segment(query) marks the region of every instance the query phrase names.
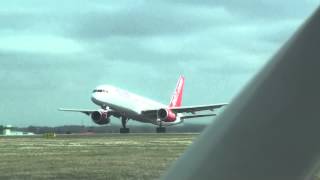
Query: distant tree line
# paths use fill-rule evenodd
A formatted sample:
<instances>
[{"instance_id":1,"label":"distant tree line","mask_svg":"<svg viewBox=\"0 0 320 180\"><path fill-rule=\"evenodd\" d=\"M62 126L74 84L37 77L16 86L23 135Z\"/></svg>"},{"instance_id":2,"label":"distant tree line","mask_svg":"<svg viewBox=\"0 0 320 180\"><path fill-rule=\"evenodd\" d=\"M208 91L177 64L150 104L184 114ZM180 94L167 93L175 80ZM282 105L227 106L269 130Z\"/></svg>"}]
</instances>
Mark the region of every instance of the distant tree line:
<instances>
[{"instance_id":1,"label":"distant tree line","mask_svg":"<svg viewBox=\"0 0 320 180\"><path fill-rule=\"evenodd\" d=\"M104 126L92 126L70 125L66 125L64 126L49 127L47 126L39 126L17 127L13 127L12 129L16 131L31 132L37 134L41 134L46 133L53 132L57 134L62 134L83 133L119 133L120 125ZM173 126L167 127L167 132L170 132L175 133L173 132L182 133L197 133L202 131L207 125L201 124L186 124L182 126ZM135 133L154 133L155 131L156 126L144 125L134 125L130 126L130 132Z\"/></svg>"}]
</instances>

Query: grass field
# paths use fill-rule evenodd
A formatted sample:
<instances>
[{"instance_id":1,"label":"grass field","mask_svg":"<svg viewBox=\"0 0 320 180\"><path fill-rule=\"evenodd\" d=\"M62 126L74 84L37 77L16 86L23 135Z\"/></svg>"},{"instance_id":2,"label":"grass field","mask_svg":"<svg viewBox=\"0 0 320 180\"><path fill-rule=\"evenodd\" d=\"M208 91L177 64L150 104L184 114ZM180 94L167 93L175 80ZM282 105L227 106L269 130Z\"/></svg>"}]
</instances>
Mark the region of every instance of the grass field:
<instances>
[{"instance_id":1,"label":"grass field","mask_svg":"<svg viewBox=\"0 0 320 180\"><path fill-rule=\"evenodd\" d=\"M87 135L89 136L80 135L58 136L52 139L46 139L42 137L0 137L0 179L155 179L159 178L172 162L178 158L197 136L196 134L129 134L125 135L121 134L105 134L103 135Z\"/></svg>"}]
</instances>

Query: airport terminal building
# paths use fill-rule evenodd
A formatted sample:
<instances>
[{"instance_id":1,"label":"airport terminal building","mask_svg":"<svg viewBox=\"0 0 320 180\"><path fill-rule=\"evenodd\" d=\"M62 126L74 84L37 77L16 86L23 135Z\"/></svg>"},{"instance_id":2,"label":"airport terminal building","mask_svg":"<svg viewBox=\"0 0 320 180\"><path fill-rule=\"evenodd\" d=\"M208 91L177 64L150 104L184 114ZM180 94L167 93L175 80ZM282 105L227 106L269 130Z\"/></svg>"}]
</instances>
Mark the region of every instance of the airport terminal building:
<instances>
[{"instance_id":1,"label":"airport terminal building","mask_svg":"<svg viewBox=\"0 0 320 180\"><path fill-rule=\"evenodd\" d=\"M0 125L0 135L7 136L15 136L30 135L34 135L34 133L30 132L14 131L12 125L6 125L4 126Z\"/></svg>"}]
</instances>

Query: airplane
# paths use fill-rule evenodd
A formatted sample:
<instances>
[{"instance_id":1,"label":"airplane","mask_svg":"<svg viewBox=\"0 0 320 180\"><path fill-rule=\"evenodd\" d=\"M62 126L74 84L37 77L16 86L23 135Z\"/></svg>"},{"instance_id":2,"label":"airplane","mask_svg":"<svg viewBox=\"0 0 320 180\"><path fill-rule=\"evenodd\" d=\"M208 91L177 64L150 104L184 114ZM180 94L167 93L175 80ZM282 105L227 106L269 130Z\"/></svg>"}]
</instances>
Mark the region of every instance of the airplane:
<instances>
[{"instance_id":1,"label":"airplane","mask_svg":"<svg viewBox=\"0 0 320 180\"><path fill-rule=\"evenodd\" d=\"M155 129L157 133L162 133L166 132L166 127L179 124L184 122L184 119L211 116L215 116L215 113L201 114L196 114L196 112L208 110L213 111L226 105L226 103L192 106L182 106L182 100L185 78L180 76L170 102L168 106L147 98L110 85L99 85L92 91L91 99L93 103L101 107L101 109L94 110L86 109L77 109L59 108L60 111L79 112L89 115L95 124L104 125L110 123L110 117L112 116L121 119L122 124L122 128L120 128L120 133L129 133L129 129L126 125L129 119L145 123L149 123L159 126Z\"/></svg>"}]
</instances>

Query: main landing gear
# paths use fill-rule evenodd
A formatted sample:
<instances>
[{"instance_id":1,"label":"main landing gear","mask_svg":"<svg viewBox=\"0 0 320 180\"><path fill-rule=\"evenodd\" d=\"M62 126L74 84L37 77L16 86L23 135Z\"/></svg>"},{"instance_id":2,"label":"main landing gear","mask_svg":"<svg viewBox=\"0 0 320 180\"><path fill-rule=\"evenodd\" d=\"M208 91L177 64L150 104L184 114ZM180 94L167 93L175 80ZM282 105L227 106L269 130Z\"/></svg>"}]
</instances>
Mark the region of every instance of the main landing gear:
<instances>
[{"instance_id":1,"label":"main landing gear","mask_svg":"<svg viewBox=\"0 0 320 180\"><path fill-rule=\"evenodd\" d=\"M128 123L128 118L124 117L122 117L121 120L122 124L122 128L120 128L120 133L129 133L130 131L130 129L126 127L127 121Z\"/></svg>"},{"instance_id":2,"label":"main landing gear","mask_svg":"<svg viewBox=\"0 0 320 180\"><path fill-rule=\"evenodd\" d=\"M160 123L159 127L156 128L156 132L159 133L165 133L166 132L166 128L164 126L163 128L162 121L160 121Z\"/></svg>"},{"instance_id":3,"label":"main landing gear","mask_svg":"<svg viewBox=\"0 0 320 180\"><path fill-rule=\"evenodd\" d=\"M166 132L166 128L164 127L157 127L156 130L157 133L165 133Z\"/></svg>"}]
</instances>

